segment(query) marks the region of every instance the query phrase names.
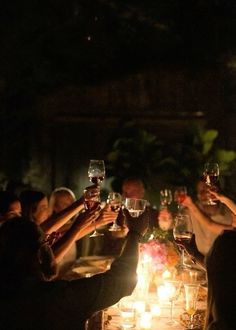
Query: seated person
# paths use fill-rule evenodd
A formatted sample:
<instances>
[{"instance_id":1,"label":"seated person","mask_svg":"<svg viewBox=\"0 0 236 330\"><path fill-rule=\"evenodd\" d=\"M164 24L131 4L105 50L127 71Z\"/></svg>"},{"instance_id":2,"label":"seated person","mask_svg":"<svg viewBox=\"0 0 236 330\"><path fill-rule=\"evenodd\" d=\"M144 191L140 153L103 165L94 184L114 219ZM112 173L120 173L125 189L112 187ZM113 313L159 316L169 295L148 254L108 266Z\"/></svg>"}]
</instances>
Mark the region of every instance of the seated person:
<instances>
[{"instance_id":1,"label":"seated person","mask_svg":"<svg viewBox=\"0 0 236 330\"><path fill-rule=\"evenodd\" d=\"M137 282L136 270L139 254L139 241L147 228L147 223L141 216L134 222L125 210L129 228L124 247L120 256L112 264L110 270L92 277L70 281L60 280L49 281L55 273L55 263L49 246L43 242L42 232L35 223L23 218L14 218L4 223L0 229L0 281L1 291L0 298L1 304L0 317L2 330L16 330L20 329L35 330L39 329L62 330L85 329L85 321L96 312L115 304L123 297L131 294ZM89 226L87 212L84 212L80 224L80 228L86 227L86 222Z\"/></svg>"},{"instance_id":2,"label":"seated person","mask_svg":"<svg viewBox=\"0 0 236 330\"><path fill-rule=\"evenodd\" d=\"M207 310L205 330L231 330L235 329L236 319L235 307L236 295L236 285L235 281L236 267L235 257L236 253L236 230L231 230L229 231L225 231L216 238L212 247L207 256L206 261L208 284L208 291Z\"/></svg>"},{"instance_id":3,"label":"seated person","mask_svg":"<svg viewBox=\"0 0 236 330\"><path fill-rule=\"evenodd\" d=\"M213 244L214 241L218 235L222 233L223 230L232 229L234 228L234 217L232 213L229 208L224 207L223 203L218 203L215 205L208 205L207 202L209 195L208 189L205 183L200 180L197 185L197 201L194 203L191 197L187 196L181 204L186 207L191 217L193 226L194 237L196 241L196 246L195 252L193 246L188 246L190 254L191 253L196 253L196 258L200 258L199 261L203 262L205 257Z\"/></svg>"},{"instance_id":4,"label":"seated person","mask_svg":"<svg viewBox=\"0 0 236 330\"><path fill-rule=\"evenodd\" d=\"M17 216L20 216L21 214L21 204L19 199L14 193L6 191L0 191L0 225L7 220Z\"/></svg>"}]
</instances>

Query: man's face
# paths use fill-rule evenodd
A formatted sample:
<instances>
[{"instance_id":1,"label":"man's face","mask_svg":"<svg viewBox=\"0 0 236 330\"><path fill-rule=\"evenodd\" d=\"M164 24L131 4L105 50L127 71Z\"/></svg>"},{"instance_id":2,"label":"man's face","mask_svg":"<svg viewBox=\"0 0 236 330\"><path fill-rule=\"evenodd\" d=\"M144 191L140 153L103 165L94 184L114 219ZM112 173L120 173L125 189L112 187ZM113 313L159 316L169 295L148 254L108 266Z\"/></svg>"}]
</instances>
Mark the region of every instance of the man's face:
<instances>
[{"instance_id":1,"label":"man's face","mask_svg":"<svg viewBox=\"0 0 236 330\"><path fill-rule=\"evenodd\" d=\"M129 182L124 185L122 189L123 191L122 193L123 197L128 198L132 198L143 199L145 194L145 190L143 184L140 182Z\"/></svg>"}]
</instances>

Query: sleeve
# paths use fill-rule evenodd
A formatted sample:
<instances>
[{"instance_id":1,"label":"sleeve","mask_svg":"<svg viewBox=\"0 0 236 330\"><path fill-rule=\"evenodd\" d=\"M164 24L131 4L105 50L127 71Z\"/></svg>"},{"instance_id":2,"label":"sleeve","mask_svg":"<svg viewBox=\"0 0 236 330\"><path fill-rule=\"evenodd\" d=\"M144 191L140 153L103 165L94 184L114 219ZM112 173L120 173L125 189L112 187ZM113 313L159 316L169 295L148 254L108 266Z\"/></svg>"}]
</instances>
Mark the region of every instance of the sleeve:
<instances>
[{"instance_id":1,"label":"sleeve","mask_svg":"<svg viewBox=\"0 0 236 330\"><path fill-rule=\"evenodd\" d=\"M139 235L134 232L130 232L127 236L127 240L121 256L115 260L111 266L110 270L102 274L96 275L90 280L95 281L99 281L99 285L97 287L97 293L96 300L92 303L91 308L91 312L95 312L102 309L106 308L114 304L119 301L122 297L126 296L131 295L136 285L137 281L136 269L137 267L139 252L138 244L139 240Z\"/></svg>"}]
</instances>

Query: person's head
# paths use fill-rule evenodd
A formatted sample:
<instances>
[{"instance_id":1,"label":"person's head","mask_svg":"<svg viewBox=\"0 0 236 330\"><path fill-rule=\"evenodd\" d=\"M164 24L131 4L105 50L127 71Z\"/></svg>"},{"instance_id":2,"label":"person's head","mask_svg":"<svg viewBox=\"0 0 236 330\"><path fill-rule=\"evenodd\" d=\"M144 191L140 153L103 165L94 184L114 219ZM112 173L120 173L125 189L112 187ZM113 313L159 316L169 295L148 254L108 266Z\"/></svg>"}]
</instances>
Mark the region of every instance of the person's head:
<instances>
[{"instance_id":1,"label":"person's head","mask_svg":"<svg viewBox=\"0 0 236 330\"><path fill-rule=\"evenodd\" d=\"M1 269L0 278L11 282L25 281L24 280L30 277L34 277L48 279L56 275L56 264L53 255L49 246L43 242L44 235L37 225L33 222L28 220L27 218L17 217L18 218L13 218L5 222L0 228L0 265Z\"/></svg>"},{"instance_id":2,"label":"person's head","mask_svg":"<svg viewBox=\"0 0 236 330\"><path fill-rule=\"evenodd\" d=\"M144 184L142 180L138 178L133 178L131 177L124 180L122 186L122 196L125 198L132 198L143 199L145 194L145 188Z\"/></svg>"},{"instance_id":3,"label":"person's head","mask_svg":"<svg viewBox=\"0 0 236 330\"><path fill-rule=\"evenodd\" d=\"M20 199L22 208L22 212L23 216L24 216L37 223L37 224L41 224L43 222L48 218L49 214L48 205L48 201L47 197L43 192L34 190L24 190L20 195Z\"/></svg>"},{"instance_id":4,"label":"person's head","mask_svg":"<svg viewBox=\"0 0 236 330\"><path fill-rule=\"evenodd\" d=\"M50 212L53 213L58 213L66 208L72 204L76 199L75 195L74 195L73 191L65 187L58 187L60 188L56 188L51 194L49 201Z\"/></svg>"},{"instance_id":5,"label":"person's head","mask_svg":"<svg viewBox=\"0 0 236 330\"><path fill-rule=\"evenodd\" d=\"M21 205L20 201L17 196L13 193L6 191L0 191L0 222L3 222L9 219L14 217L21 216Z\"/></svg>"}]
</instances>

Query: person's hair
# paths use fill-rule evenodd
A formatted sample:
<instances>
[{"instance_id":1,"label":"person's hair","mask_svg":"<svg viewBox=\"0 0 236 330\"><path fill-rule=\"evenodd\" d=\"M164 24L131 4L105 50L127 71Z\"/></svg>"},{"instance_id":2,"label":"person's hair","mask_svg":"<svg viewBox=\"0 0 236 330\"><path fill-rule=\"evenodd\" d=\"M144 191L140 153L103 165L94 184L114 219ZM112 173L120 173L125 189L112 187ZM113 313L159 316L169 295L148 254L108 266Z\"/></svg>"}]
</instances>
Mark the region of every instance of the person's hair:
<instances>
[{"instance_id":1,"label":"person's hair","mask_svg":"<svg viewBox=\"0 0 236 330\"><path fill-rule=\"evenodd\" d=\"M43 278L48 280L55 276L57 271L56 265L50 247L43 242L44 234L36 224L23 217L16 217L5 222L0 228L0 265L1 269L0 276L0 280L12 283L19 283L31 277Z\"/></svg>"},{"instance_id":2,"label":"person's hair","mask_svg":"<svg viewBox=\"0 0 236 330\"><path fill-rule=\"evenodd\" d=\"M22 215L32 220L32 214L35 212L39 202L47 196L43 193L44 192L33 190L26 190L21 193L19 198L21 203L22 211Z\"/></svg>"},{"instance_id":3,"label":"person's hair","mask_svg":"<svg viewBox=\"0 0 236 330\"><path fill-rule=\"evenodd\" d=\"M146 188L145 182L140 178L138 177L128 177L124 179L122 183L122 186L124 186L128 184L134 184L132 183L143 185L144 188Z\"/></svg>"},{"instance_id":4,"label":"person's hair","mask_svg":"<svg viewBox=\"0 0 236 330\"><path fill-rule=\"evenodd\" d=\"M55 189L54 189L51 194L51 197L58 195L70 195L70 196L75 202L76 198L74 192L70 189L66 187L59 187Z\"/></svg>"},{"instance_id":5,"label":"person's hair","mask_svg":"<svg viewBox=\"0 0 236 330\"><path fill-rule=\"evenodd\" d=\"M11 204L17 201L19 201L19 198L13 193L6 191L0 191L0 215L4 215L8 211Z\"/></svg>"}]
</instances>

